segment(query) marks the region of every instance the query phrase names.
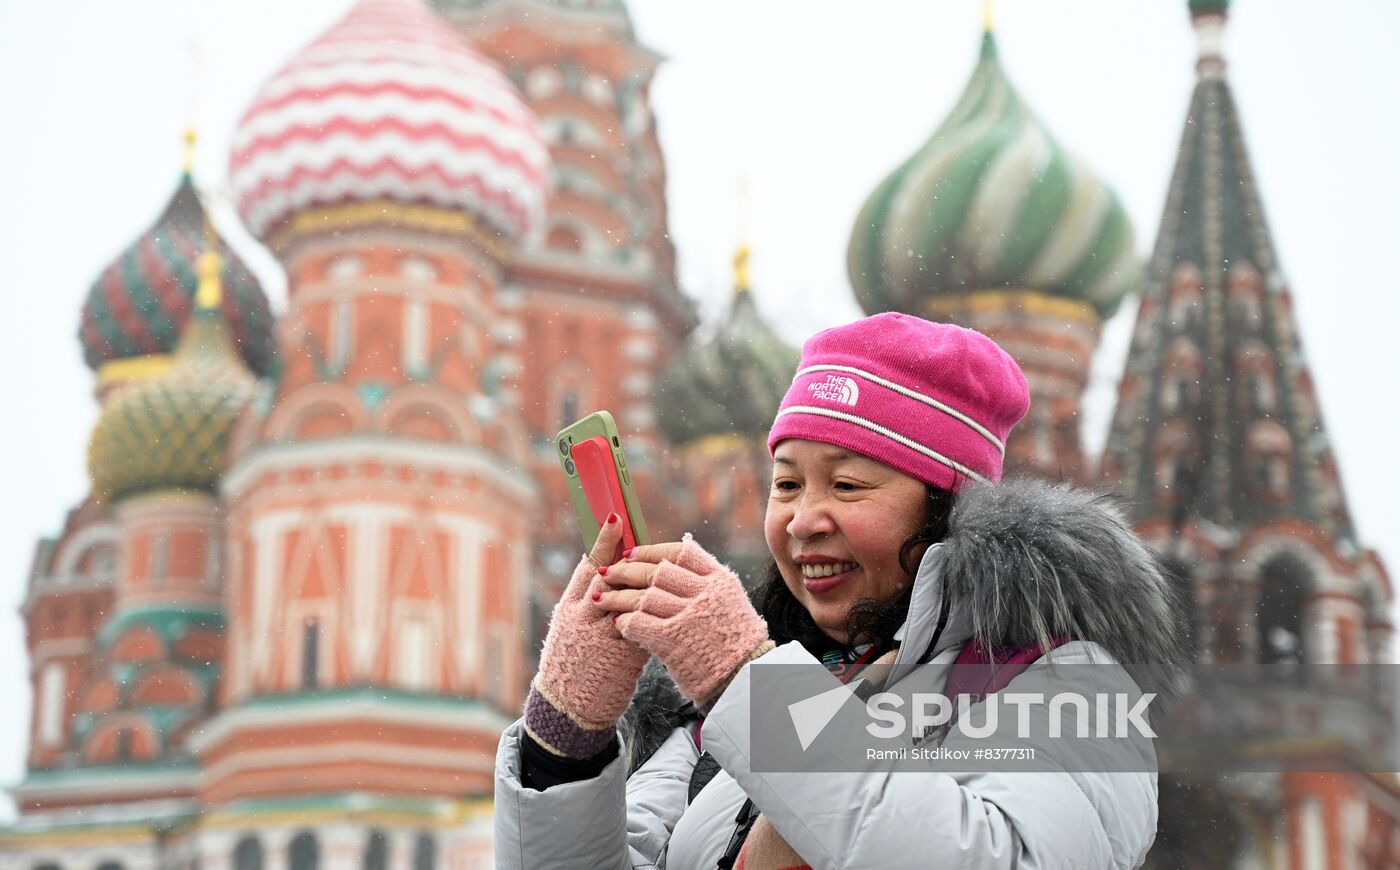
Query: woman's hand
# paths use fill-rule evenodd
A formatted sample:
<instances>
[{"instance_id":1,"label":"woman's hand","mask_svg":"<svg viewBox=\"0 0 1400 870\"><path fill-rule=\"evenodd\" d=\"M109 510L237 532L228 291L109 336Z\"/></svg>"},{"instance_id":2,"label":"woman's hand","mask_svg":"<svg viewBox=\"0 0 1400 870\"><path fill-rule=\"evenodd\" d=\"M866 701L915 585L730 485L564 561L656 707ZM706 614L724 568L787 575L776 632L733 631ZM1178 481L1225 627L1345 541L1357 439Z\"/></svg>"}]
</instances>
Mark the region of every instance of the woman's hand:
<instances>
[{"instance_id":1,"label":"woman's hand","mask_svg":"<svg viewBox=\"0 0 1400 870\"><path fill-rule=\"evenodd\" d=\"M634 642L663 661L684 695L704 707L712 703L742 665L772 647L765 622L754 609L738 577L709 554L687 533L681 542L638 546L628 551L622 561L599 572L607 586L594 592L592 597L600 612L615 614L620 635Z\"/></svg>"},{"instance_id":2,"label":"woman's hand","mask_svg":"<svg viewBox=\"0 0 1400 870\"><path fill-rule=\"evenodd\" d=\"M599 576L615 552L622 533L619 520L614 514L601 530L591 552L580 561L553 612L538 671L525 705L525 726L536 742L558 755L581 759L594 757L613 740L616 723L630 703L649 654L621 636L609 613L597 608L590 597L606 589Z\"/></svg>"}]
</instances>

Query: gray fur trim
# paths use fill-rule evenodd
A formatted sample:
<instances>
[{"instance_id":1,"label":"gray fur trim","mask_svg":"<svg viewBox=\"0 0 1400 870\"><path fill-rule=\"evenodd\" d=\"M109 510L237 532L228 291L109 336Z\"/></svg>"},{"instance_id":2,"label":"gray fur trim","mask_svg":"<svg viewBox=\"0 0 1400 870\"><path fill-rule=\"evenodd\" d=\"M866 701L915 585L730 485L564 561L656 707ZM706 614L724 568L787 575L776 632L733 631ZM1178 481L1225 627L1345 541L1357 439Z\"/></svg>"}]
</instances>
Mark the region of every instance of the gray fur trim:
<instances>
[{"instance_id":1,"label":"gray fur trim","mask_svg":"<svg viewBox=\"0 0 1400 870\"><path fill-rule=\"evenodd\" d=\"M660 660L653 657L649 661L640 679L632 701L618 725L629 776L655 752L677 727L700 718L694 707L681 693Z\"/></svg>"},{"instance_id":2,"label":"gray fur trim","mask_svg":"<svg viewBox=\"0 0 1400 870\"><path fill-rule=\"evenodd\" d=\"M1173 675L1189 658L1186 609L1177 585L1165 573L1156 557L1133 531L1123 511L1112 498L1100 492L1028 479L1012 479L997 485L971 485L960 492L952 511L942 568L954 608L963 610L976 640L989 645L1021 648L1037 642L1046 648L1051 637L1064 635L1102 645L1121 663L1163 666Z\"/></svg>"}]
</instances>

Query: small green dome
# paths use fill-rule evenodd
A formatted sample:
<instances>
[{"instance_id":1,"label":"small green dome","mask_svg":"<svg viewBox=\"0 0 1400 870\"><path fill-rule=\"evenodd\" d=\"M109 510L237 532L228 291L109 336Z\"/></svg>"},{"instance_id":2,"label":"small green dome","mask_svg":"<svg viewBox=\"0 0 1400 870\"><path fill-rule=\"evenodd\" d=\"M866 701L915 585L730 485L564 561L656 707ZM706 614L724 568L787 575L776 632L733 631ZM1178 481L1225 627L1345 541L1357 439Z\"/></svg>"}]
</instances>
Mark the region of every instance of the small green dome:
<instances>
[{"instance_id":1,"label":"small green dome","mask_svg":"<svg viewBox=\"0 0 1400 870\"><path fill-rule=\"evenodd\" d=\"M848 248L848 270L858 301L868 314L891 310L917 314L929 298L1004 288L1033 291L1087 302L1105 319L1139 283L1141 266L1134 253L1132 228L1118 197L1077 159L1062 149L1016 93L1000 64L991 32L985 34L978 65L958 104L930 139L876 188L859 213Z\"/></svg>"},{"instance_id":2,"label":"small green dome","mask_svg":"<svg viewBox=\"0 0 1400 870\"><path fill-rule=\"evenodd\" d=\"M689 445L715 435L765 436L796 371L799 353L781 340L760 316L750 291L742 288L737 291L726 318L711 340L685 348L668 364L659 381L660 406L667 409L658 421L664 433L674 444Z\"/></svg>"},{"instance_id":3,"label":"small green dome","mask_svg":"<svg viewBox=\"0 0 1400 870\"><path fill-rule=\"evenodd\" d=\"M162 375L124 388L107 402L90 439L88 463L94 494L110 502L138 493L170 488L214 492L226 467L228 441L237 416L251 397L256 382L235 351L217 307L196 309L183 334L171 369Z\"/></svg>"},{"instance_id":4,"label":"small green dome","mask_svg":"<svg viewBox=\"0 0 1400 870\"><path fill-rule=\"evenodd\" d=\"M109 361L172 352L193 312L197 281L196 262L204 246L206 215L189 173L185 173L160 218L100 274L92 286L83 307L79 336L87 363L96 370ZM252 272L221 239L214 239L222 253L223 317L242 358L254 372L265 376L275 368L274 319L266 297Z\"/></svg>"},{"instance_id":5,"label":"small green dome","mask_svg":"<svg viewBox=\"0 0 1400 870\"><path fill-rule=\"evenodd\" d=\"M1230 4L1229 0L1188 0L1188 8L1192 16L1208 13L1228 14Z\"/></svg>"}]
</instances>

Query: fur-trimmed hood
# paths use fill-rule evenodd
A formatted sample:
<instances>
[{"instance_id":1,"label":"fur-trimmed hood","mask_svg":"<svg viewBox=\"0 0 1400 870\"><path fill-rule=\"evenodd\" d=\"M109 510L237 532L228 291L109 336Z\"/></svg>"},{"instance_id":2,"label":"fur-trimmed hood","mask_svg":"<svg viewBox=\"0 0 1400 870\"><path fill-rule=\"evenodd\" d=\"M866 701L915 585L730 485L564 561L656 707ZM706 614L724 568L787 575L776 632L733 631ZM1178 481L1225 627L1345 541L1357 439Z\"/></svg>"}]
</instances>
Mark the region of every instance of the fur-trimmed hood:
<instances>
[{"instance_id":1,"label":"fur-trimmed hood","mask_svg":"<svg viewBox=\"0 0 1400 870\"><path fill-rule=\"evenodd\" d=\"M1052 637L1066 637L1100 644L1119 663L1150 666L1167 684L1189 656L1183 595L1135 532L1114 500L1103 493L1030 479L1010 479L996 485L969 485L955 499L946 540L927 549L917 570L907 620L895 637L901 642L897 665L976 640L991 647L1023 648L1038 643L1048 649ZM634 766L646 758L686 713L684 701L657 662L652 662L621 728ZM948 617L939 631L946 596Z\"/></svg>"},{"instance_id":2,"label":"fur-trimmed hood","mask_svg":"<svg viewBox=\"0 0 1400 870\"><path fill-rule=\"evenodd\" d=\"M1138 537L1114 499L1096 491L1030 479L1011 479L996 485L970 485L955 500L945 541L927 550L916 575L908 619L898 638L903 642L900 661L912 660L929 648L945 595L948 601L948 623L934 645L937 651L973 639L986 646L1022 648L1038 643L1047 649L1051 638L1064 637L1098 643L1120 663L1179 666L1187 656L1188 633L1181 594L1156 557Z\"/></svg>"}]
</instances>

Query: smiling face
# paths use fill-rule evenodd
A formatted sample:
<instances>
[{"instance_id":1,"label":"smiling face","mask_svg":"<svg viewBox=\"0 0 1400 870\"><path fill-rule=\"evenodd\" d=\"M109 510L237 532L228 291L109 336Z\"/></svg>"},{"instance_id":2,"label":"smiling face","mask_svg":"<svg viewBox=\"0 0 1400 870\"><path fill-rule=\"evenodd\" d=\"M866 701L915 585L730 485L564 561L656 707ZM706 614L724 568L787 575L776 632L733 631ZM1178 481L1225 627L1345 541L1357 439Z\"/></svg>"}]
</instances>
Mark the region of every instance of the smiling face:
<instances>
[{"instance_id":1,"label":"smiling face","mask_svg":"<svg viewBox=\"0 0 1400 870\"><path fill-rule=\"evenodd\" d=\"M774 454L773 478L765 521L765 538L787 587L829 637L844 643L848 612L855 602L866 597L887 602L898 597L913 581L899 563L899 547L920 528L925 515L926 484L870 458L827 443L792 438L779 443Z\"/></svg>"}]
</instances>

